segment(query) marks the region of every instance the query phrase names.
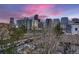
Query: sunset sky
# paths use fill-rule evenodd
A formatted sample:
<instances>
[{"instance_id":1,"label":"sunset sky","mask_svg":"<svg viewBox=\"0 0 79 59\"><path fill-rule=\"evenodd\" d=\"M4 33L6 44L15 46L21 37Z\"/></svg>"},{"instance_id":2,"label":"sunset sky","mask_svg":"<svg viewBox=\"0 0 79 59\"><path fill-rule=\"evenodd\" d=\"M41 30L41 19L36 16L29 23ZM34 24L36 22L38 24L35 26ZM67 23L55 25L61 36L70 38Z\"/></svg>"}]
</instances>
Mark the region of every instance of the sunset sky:
<instances>
[{"instance_id":1,"label":"sunset sky","mask_svg":"<svg viewBox=\"0 0 79 59\"><path fill-rule=\"evenodd\" d=\"M54 18L52 17L59 17L68 16L70 18L75 17L79 18L79 5L75 4L69 4L71 5L67 4L36 4L38 5L34 4L9 4L5 5L7 4L3 4L1 5L0 3L0 22L9 22L9 18L11 17L15 17L13 18L18 19L25 16L33 16L34 14L38 14L44 17L48 17L47 16Z\"/></svg>"}]
</instances>

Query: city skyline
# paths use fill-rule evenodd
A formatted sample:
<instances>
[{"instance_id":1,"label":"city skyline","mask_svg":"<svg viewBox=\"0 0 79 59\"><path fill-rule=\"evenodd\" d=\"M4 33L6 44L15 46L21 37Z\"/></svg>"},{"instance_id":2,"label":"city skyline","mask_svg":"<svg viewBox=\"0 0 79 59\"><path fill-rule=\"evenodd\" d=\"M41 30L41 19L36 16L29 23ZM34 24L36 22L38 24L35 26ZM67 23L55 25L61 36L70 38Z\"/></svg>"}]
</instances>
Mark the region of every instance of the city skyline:
<instances>
[{"instance_id":1,"label":"city skyline","mask_svg":"<svg viewBox=\"0 0 79 59\"><path fill-rule=\"evenodd\" d=\"M0 7L0 22L7 22L5 23L9 22L9 18L11 17L15 17L13 18L18 19L25 16L31 16L35 14L39 14L40 15L44 17L42 18L47 17L49 17L47 16L52 17L65 17L63 16L67 17L71 17L69 18L75 17L79 18L79 12L78 14L79 6L78 4L1 4Z\"/></svg>"}]
</instances>

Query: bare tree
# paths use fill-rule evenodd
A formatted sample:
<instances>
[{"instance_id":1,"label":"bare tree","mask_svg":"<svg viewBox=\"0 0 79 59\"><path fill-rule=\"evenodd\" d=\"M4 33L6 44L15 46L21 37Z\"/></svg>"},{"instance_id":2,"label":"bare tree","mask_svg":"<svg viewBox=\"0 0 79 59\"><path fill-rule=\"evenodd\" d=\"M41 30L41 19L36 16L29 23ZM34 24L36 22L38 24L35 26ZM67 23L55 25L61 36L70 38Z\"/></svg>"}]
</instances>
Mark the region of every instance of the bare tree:
<instances>
[{"instance_id":1,"label":"bare tree","mask_svg":"<svg viewBox=\"0 0 79 59\"><path fill-rule=\"evenodd\" d=\"M53 30L53 31L55 38L54 49L58 48L57 47L57 45L61 40L61 35L63 34L62 29L60 25L60 24L61 23L57 24L56 25Z\"/></svg>"},{"instance_id":2,"label":"bare tree","mask_svg":"<svg viewBox=\"0 0 79 59\"><path fill-rule=\"evenodd\" d=\"M10 38L8 29L3 27L1 27L0 30L0 42L2 50L4 47L3 46L7 45L7 40Z\"/></svg>"}]
</instances>

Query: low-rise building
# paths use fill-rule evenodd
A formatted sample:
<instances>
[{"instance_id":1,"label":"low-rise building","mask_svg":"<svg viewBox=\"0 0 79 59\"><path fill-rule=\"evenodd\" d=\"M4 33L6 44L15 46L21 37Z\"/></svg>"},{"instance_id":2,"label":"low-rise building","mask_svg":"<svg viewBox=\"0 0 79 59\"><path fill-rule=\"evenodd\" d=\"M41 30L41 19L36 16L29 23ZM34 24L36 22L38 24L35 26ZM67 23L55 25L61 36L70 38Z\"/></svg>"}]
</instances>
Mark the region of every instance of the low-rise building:
<instances>
[{"instance_id":1,"label":"low-rise building","mask_svg":"<svg viewBox=\"0 0 79 59\"><path fill-rule=\"evenodd\" d=\"M79 34L79 19L75 18L73 18L72 21L71 26L72 28L71 29L72 35L77 34Z\"/></svg>"}]
</instances>

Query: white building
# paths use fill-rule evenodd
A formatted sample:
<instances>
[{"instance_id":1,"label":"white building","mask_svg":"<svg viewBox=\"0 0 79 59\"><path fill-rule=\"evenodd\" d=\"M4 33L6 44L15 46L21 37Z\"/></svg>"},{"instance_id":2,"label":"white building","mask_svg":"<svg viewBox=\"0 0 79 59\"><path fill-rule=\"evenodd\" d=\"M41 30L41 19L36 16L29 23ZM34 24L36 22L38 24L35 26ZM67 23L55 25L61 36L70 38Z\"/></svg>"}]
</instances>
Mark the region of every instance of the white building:
<instances>
[{"instance_id":1,"label":"white building","mask_svg":"<svg viewBox=\"0 0 79 59\"><path fill-rule=\"evenodd\" d=\"M71 31L72 35L76 35L75 34L79 35L79 19L77 18L73 18L72 20L71 27Z\"/></svg>"},{"instance_id":2,"label":"white building","mask_svg":"<svg viewBox=\"0 0 79 59\"><path fill-rule=\"evenodd\" d=\"M61 26L63 29L64 34L69 35L75 35L75 34L79 35L79 19L77 18L73 18L72 21L68 21L68 19L63 20L62 18L61 25ZM67 21L66 22L66 20L67 20Z\"/></svg>"},{"instance_id":3,"label":"white building","mask_svg":"<svg viewBox=\"0 0 79 59\"><path fill-rule=\"evenodd\" d=\"M32 29L35 29L33 28L38 29L38 20L32 20Z\"/></svg>"},{"instance_id":4,"label":"white building","mask_svg":"<svg viewBox=\"0 0 79 59\"><path fill-rule=\"evenodd\" d=\"M79 34L79 24L74 23L74 24L71 25L71 31L72 35Z\"/></svg>"}]
</instances>

